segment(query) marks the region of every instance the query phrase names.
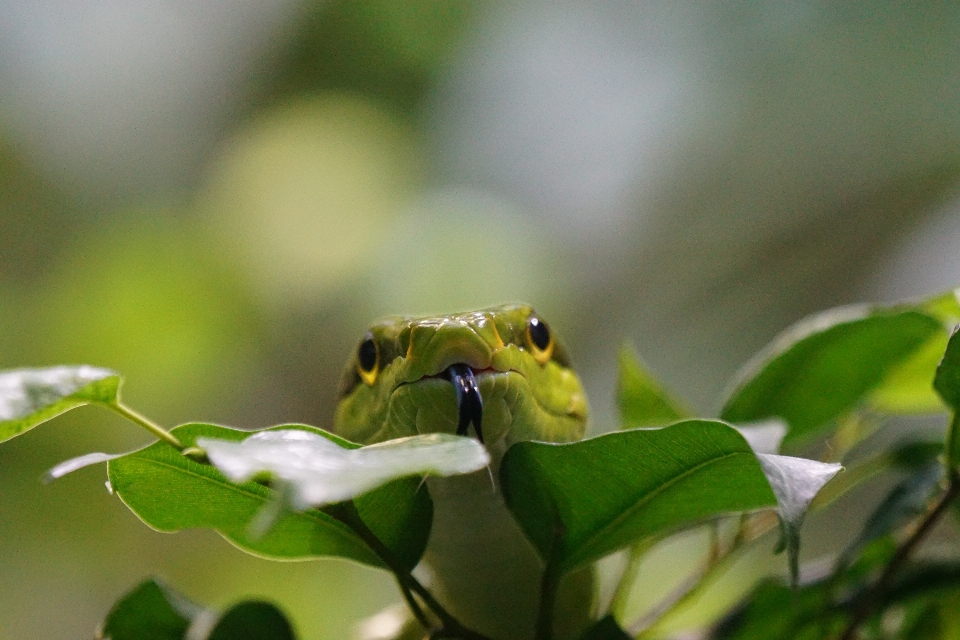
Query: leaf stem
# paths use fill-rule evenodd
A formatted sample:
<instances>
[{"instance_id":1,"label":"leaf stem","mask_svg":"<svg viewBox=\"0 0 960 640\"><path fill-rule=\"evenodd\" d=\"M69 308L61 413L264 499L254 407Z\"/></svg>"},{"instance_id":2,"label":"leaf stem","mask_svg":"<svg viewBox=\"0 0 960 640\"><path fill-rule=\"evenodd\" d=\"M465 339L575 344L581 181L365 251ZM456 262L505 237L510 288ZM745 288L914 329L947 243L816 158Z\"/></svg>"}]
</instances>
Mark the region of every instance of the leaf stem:
<instances>
[{"instance_id":1,"label":"leaf stem","mask_svg":"<svg viewBox=\"0 0 960 640\"><path fill-rule=\"evenodd\" d=\"M134 410L123 404L119 401L105 405L127 419L139 425L160 439L174 447L179 451L183 451L185 447L174 435L165 429Z\"/></svg>"},{"instance_id":2,"label":"leaf stem","mask_svg":"<svg viewBox=\"0 0 960 640\"><path fill-rule=\"evenodd\" d=\"M349 527L369 546L395 576L408 603L420 622L427 622L425 626L429 629L431 625L424 615L422 621L417 613L417 608L410 604L412 597L408 598L409 594L416 594L440 621L442 627L430 636L436 638L456 638L462 640L490 640L489 638L464 626L443 607L433 596L394 556L392 552L369 528L360 516L352 502L346 502L329 506L324 510L338 520Z\"/></svg>"},{"instance_id":3,"label":"leaf stem","mask_svg":"<svg viewBox=\"0 0 960 640\"><path fill-rule=\"evenodd\" d=\"M413 615L425 630L429 630L433 625L424 612L410 590L398 576L397 581L398 587Z\"/></svg>"},{"instance_id":4,"label":"leaf stem","mask_svg":"<svg viewBox=\"0 0 960 640\"><path fill-rule=\"evenodd\" d=\"M925 538L949 507L952 502L960 493L960 478L951 469L950 482L948 488L933 507L924 517L910 536L902 543L878 580L862 600L849 624L841 636L839 640L851 640L856 637L857 630L875 610L878 602L910 555Z\"/></svg>"},{"instance_id":5,"label":"leaf stem","mask_svg":"<svg viewBox=\"0 0 960 640\"><path fill-rule=\"evenodd\" d=\"M554 609L561 576L558 564L550 560L544 570L541 583L541 595L535 634L535 640L551 640L553 633L553 627Z\"/></svg>"}]
</instances>

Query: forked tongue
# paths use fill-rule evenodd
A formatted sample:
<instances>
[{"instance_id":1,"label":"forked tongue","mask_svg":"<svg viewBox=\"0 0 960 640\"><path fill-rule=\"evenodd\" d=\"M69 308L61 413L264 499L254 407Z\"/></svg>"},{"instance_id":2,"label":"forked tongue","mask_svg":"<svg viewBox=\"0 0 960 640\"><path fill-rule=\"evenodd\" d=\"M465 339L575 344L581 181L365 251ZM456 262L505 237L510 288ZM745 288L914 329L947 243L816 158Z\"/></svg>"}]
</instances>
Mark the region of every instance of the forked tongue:
<instances>
[{"instance_id":1,"label":"forked tongue","mask_svg":"<svg viewBox=\"0 0 960 640\"><path fill-rule=\"evenodd\" d=\"M482 443L483 439L481 426L483 407L482 398L472 370L468 365L459 363L450 366L445 373L454 387L458 409L458 422L457 435L466 435L470 423L472 423L478 440Z\"/></svg>"}]
</instances>

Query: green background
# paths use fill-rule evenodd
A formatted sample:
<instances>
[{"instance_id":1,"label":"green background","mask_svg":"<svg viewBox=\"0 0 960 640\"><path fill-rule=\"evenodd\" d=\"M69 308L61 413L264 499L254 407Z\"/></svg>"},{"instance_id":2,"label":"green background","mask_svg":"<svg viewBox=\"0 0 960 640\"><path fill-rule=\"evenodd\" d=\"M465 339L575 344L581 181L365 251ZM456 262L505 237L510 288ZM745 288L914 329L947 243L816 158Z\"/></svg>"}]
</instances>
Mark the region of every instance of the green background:
<instances>
[{"instance_id":1,"label":"green background","mask_svg":"<svg viewBox=\"0 0 960 640\"><path fill-rule=\"evenodd\" d=\"M249 428L292 422L329 426L342 365L370 320L386 314L454 311L521 299L534 304L565 341L590 393L596 432L615 426L613 397L617 350L628 337L659 377L697 412L715 414L733 371L781 328L811 311L842 303L926 294L960 284L956 253L960 235L954 192L960 173L960 38L957 7L918 11L875 3L837 9L803 1L787 8L751 3L673 7L627 2L606 7L521 3L362 0L355 2L282 3L187 10L158 3L48 13L19 1L0 11L0 100L0 368L86 362L125 373L125 401L166 426L200 420ZM287 610L305 639L342 639L357 620L398 599L389 575L341 561L273 563L245 555L209 531L154 533L106 492L104 468L91 467L45 487L37 479L64 458L92 451L121 451L147 444L143 433L100 408L83 408L0 447L0 638L87 638L118 597L154 573L197 602L224 607L241 597L265 597ZM645 579L662 590L680 579L671 569L695 559L703 538L694 531L657 554ZM851 536L851 528L828 515L814 519L804 550L812 555ZM870 497L840 501L851 522L870 509ZM766 556L747 564L783 569Z\"/></svg>"}]
</instances>

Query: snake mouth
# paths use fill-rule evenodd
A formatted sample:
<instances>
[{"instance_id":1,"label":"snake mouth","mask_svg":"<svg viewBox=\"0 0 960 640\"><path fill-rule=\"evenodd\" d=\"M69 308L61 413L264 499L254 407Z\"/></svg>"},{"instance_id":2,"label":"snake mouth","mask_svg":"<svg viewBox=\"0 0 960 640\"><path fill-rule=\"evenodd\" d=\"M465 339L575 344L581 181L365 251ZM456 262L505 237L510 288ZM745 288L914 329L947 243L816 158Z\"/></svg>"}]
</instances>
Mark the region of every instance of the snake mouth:
<instances>
[{"instance_id":1,"label":"snake mouth","mask_svg":"<svg viewBox=\"0 0 960 640\"><path fill-rule=\"evenodd\" d=\"M483 400L472 368L468 365L461 363L457 363L450 366L438 376L448 380L452 383L455 391L458 413L458 422L457 435L466 435L470 424L472 423L478 440L483 444L482 426Z\"/></svg>"}]
</instances>

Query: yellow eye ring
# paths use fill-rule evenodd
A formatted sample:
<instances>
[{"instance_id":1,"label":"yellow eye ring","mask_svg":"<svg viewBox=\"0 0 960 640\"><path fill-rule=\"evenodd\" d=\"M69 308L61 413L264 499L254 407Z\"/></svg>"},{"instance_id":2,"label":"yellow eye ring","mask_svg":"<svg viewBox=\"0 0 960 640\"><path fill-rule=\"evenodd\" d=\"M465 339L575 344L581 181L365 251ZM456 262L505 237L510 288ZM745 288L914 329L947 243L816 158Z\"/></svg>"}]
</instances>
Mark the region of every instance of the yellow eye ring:
<instances>
[{"instance_id":1,"label":"yellow eye ring","mask_svg":"<svg viewBox=\"0 0 960 640\"><path fill-rule=\"evenodd\" d=\"M552 335L546 323L533 314L527 321L526 336L529 349L534 358L539 364L544 365L551 359L554 348L554 343Z\"/></svg>"},{"instance_id":2,"label":"yellow eye ring","mask_svg":"<svg viewBox=\"0 0 960 640\"><path fill-rule=\"evenodd\" d=\"M369 333L360 344L357 351L356 368L358 374L367 385L373 385L377 377L379 370L379 347L377 343Z\"/></svg>"}]
</instances>

